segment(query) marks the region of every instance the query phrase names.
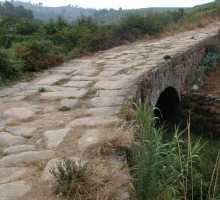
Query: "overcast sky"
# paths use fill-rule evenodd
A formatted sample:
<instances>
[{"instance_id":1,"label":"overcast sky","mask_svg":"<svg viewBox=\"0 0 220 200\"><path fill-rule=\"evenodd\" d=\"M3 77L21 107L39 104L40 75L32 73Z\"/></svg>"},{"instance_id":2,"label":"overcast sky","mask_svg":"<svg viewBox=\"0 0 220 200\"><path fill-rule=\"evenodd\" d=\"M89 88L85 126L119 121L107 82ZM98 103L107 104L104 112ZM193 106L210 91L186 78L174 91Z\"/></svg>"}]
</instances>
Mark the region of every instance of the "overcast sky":
<instances>
[{"instance_id":1,"label":"overcast sky","mask_svg":"<svg viewBox=\"0 0 220 200\"><path fill-rule=\"evenodd\" d=\"M131 9L153 7L190 7L201 4L210 2L215 0L32 0L31 3L37 3L42 2L43 6L56 7L62 6L66 6L70 4L73 5L78 5L79 7L90 8L97 8L95 9L105 8L109 9L110 8L119 9L120 7L123 9ZM28 2L28 0L25 1Z\"/></svg>"}]
</instances>

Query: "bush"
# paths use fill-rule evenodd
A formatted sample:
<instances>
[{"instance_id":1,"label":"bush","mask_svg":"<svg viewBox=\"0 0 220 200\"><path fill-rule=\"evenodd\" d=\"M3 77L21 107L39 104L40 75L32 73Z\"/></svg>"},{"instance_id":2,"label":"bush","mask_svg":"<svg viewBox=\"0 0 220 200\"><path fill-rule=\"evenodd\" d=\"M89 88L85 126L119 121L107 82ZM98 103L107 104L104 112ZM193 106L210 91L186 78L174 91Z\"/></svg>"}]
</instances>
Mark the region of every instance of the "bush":
<instances>
[{"instance_id":1,"label":"bush","mask_svg":"<svg viewBox=\"0 0 220 200\"><path fill-rule=\"evenodd\" d=\"M3 82L8 80L11 79L17 78L21 76L22 71L23 67L23 63L20 59L16 57L14 53L8 50L2 49L0 49L0 82Z\"/></svg>"},{"instance_id":2,"label":"bush","mask_svg":"<svg viewBox=\"0 0 220 200\"><path fill-rule=\"evenodd\" d=\"M200 154L201 150L205 144L201 145L200 143L200 139L195 142L191 142L191 135L188 127L188 140L181 139L180 136L184 132L178 133L178 126L170 142L169 141L163 142L162 138L164 133L163 127L155 128L155 124L156 118L153 117L153 108L147 111L146 106L139 102L139 105L135 104L136 109L137 131L135 140L138 142L138 149L137 145L133 145L132 154L132 164L135 166L133 171L134 177L134 183L136 190L137 196L139 200L154 199L212 199L211 197L218 199L219 195L218 182L219 178L219 174L216 166L219 166L220 162L219 157L219 152L212 177L204 177L200 168L201 164L200 159L201 158Z\"/></svg>"},{"instance_id":3,"label":"bush","mask_svg":"<svg viewBox=\"0 0 220 200\"><path fill-rule=\"evenodd\" d=\"M73 161L69 159L65 159L65 157L61 162L57 164L57 168L54 167L49 169L50 173L54 176L59 185L58 189L58 193L59 192L63 195L71 196L72 195L79 191L84 189L82 184L85 178L87 168L88 164L82 164L80 160L78 165Z\"/></svg>"},{"instance_id":4,"label":"bush","mask_svg":"<svg viewBox=\"0 0 220 200\"><path fill-rule=\"evenodd\" d=\"M217 65L217 60L219 60L220 58L220 42L216 42L218 43L212 43L207 46L207 51L206 55L202 58L202 65L197 69L198 75L198 81L202 87L203 84L205 79L206 73L210 71L214 71Z\"/></svg>"},{"instance_id":5,"label":"bush","mask_svg":"<svg viewBox=\"0 0 220 200\"><path fill-rule=\"evenodd\" d=\"M14 45L13 49L17 54L20 58L20 59L24 61L24 70L27 71L38 71L43 69L47 69L58 64L63 62L65 56L63 47L55 46L52 41L44 40L39 39L41 38L35 38L34 40L23 42L19 44Z\"/></svg>"}]
</instances>

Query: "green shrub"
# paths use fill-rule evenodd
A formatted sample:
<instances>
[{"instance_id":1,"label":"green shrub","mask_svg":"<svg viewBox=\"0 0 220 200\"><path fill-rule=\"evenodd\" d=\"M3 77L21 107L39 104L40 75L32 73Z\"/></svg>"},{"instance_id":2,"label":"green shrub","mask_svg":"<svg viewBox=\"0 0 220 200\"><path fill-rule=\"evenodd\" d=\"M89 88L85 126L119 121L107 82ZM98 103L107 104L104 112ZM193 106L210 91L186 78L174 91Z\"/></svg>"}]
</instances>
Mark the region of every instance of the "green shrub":
<instances>
[{"instance_id":1,"label":"green shrub","mask_svg":"<svg viewBox=\"0 0 220 200\"><path fill-rule=\"evenodd\" d=\"M38 71L43 69L47 69L53 66L55 66L63 62L65 56L63 48L58 46L54 45L52 41L44 40L39 39L41 38L36 38L33 40L29 40L25 42L23 42L19 44L14 45L14 50L17 54L24 62L24 70L27 71Z\"/></svg>"},{"instance_id":2,"label":"green shrub","mask_svg":"<svg viewBox=\"0 0 220 200\"><path fill-rule=\"evenodd\" d=\"M8 50L2 49L0 49L0 78L1 82L3 82L11 79L18 78L20 77L22 72L23 66L23 62L18 58L17 58L13 52Z\"/></svg>"},{"instance_id":3,"label":"green shrub","mask_svg":"<svg viewBox=\"0 0 220 200\"><path fill-rule=\"evenodd\" d=\"M147 110L145 105L143 105L140 101L139 104L135 104L136 110L135 115L137 122L137 131L135 141L139 144L133 145L132 152L132 160L134 168L133 172L134 178L134 183L138 199L140 200L153 199L194 199L212 199L211 197L218 199L219 192L218 187L218 181L219 175L216 167L212 177L205 177L200 169L201 164L200 160L201 156L201 151L205 144L200 144L200 139L195 142L192 142L190 133L188 127L188 139L186 140L181 139L180 136L184 132L178 133L178 126L171 140L164 142L162 139L165 132L162 127L155 128L155 124L156 118L153 117L154 109ZM218 158L216 166L219 166L220 162Z\"/></svg>"},{"instance_id":4,"label":"green shrub","mask_svg":"<svg viewBox=\"0 0 220 200\"><path fill-rule=\"evenodd\" d=\"M64 195L70 196L77 192L79 192L78 190L79 188L84 186L80 184L84 181L88 165L87 163L85 164L83 164L80 160L78 165L73 161L69 159L65 159L65 157L61 162L57 164L57 167L54 167L49 169L50 173L54 176L59 185L58 189L58 193L59 192Z\"/></svg>"},{"instance_id":5,"label":"green shrub","mask_svg":"<svg viewBox=\"0 0 220 200\"><path fill-rule=\"evenodd\" d=\"M220 55L216 53L209 51L208 51L205 56L202 60L202 64L197 70L199 77L198 76L198 81L202 87L203 84L205 79L206 73L210 71L214 71L217 65L217 61L220 57Z\"/></svg>"}]
</instances>

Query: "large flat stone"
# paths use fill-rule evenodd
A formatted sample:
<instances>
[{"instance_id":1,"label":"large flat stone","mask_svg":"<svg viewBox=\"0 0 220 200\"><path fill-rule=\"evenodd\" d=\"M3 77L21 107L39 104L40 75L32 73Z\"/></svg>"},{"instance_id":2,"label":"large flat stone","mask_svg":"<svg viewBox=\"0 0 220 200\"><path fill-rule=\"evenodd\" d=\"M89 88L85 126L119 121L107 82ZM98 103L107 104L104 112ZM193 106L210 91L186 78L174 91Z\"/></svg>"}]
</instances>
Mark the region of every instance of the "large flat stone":
<instances>
[{"instance_id":1,"label":"large flat stone","mask_svg":"<svg viewBox=\"0 0 220 200\"><path fill-rule=\"evenodd\" d=\"M52 75L48 77L37 82L38 85L52 85L59 81L67 79L69 79L69 76L63 75Z\"/></svg>"},{"instance_id":2,"label":"large flat stone","mask_svg":"<svg viewBox=\"0 0 220 200\"><path fill-rule=\"evenodd\" d=\"M73 97L76 98L82 98L86 96L88 92L86 89L79 89L81 90L77 90L70 92L72 91L62 91L54 92L42 93L40 99L45 100L52 100L61 99Z\"/></svg>"},{"instance_id":3,"label":"large flat stone","mask_svg":"<svg viewBox=\"0 0 220 200\"><path fill-rule=\"evenodd\" d=\"M25 120L32 116L33 114L34 113L30 110L25 108L21 108L16 107L9 109L5 111L4 110L4 114L3 112L4 116L13 118L19 120Z\"/></svg>"},{"instance_id":4,"label":"large flat stone","mask_svg":"<svg viewBox=\"0 0 220 200\"><path fill-rule=\"evenodd\" d=\"M55 178L49 171L49 169L52 169L50 168L55 167L56 169L58 162L59 164L59 160L56 158L54 158L50 160L47 164L41 176L41 179L44 181L50 181L55 180Z\"/></svg>"},{"instance_id":5,"label":"large flat stone","mask_svg":"<svg viewBox=\"0 0 220 200\"><path fill-rule=\"evenodd\" d=\"M25 138L21 136L14 136L6 132L0 132L0 148L4 148L14 145L22 144L26 142L26 138Z\"/></svg>"},{"instance_id":6,"label":"large flat stone","mask_svg":"<svg viewBox=\"0 0 220 200\"><path fill-rule=\"evenodd\" d=\"M38 93L40 91L36 90L26 90L28 91L24 91L17 93L15 93L11 96L24 96L25 97L33 95Z\"/></svg>"},{"instance_id":7,"label":"large flat stone","mask_svg":"<svg viewBox=\"0 0 220 200\"><path fill-rule=\"evenodd\" d=\"M51 150L46 150L42 151L33 151L18 153L20 154L6 156L0 159L0 166L8 166L12 165L14 166L23 165L34 161L38 161L44 159L49 158L54 156L55 152Z\"/></svg>"},{"instance_id":8,"label":"large flat stone","mask_svg":"<svg viewBox=\"0 0 220 200\"><path fill-rule=\"evenodd\" d=\"M98 81L98 82L94 84L93 89L105 89L109 90L116 89L124 89L131 88L131 85L133 85L128 83L130 82L126 81L115 81L111 80L113 81Z\"/></svg>"},{"instance_id":9,"label":"large flat stone","mask_svg":"<svg viewBox=\"0 0 220 200\"><path fill-rule=\"evenodd\" d=\"M95 77L83 76L74 76L70 79L73 81L93 81L97 79Z\"/></svg>"},{"instance_id":10,"label":"large flat stone","mask_svg":"<svg viewBox=\"0 0 220 200\"><path fill-rule=\"evenodd\" d=\"M24 174L25 174L26 170L24 167L13 167L9 168L0 168L0 184L7 183L12 181L18 178ZM1 196L0 194L0 198L1 200Z\"/></svg>"},{"instance_id":11,"label":"large flat stone","mask_svg":"<svg viewBox=\"0 0 220 200\"><path fill-rule=\"evenodd\" d=\"M78 147L82 150L84 150L89 146L99 141L99 139L101 135L100 136L101 132L101 131L97 129L89 129L89 131L88 129L84 135L83 133L83 135L78 141Z\"/></svg>"},{"instance_id":12,"label":"large flat stone","mask_svg":"<svg viewBox=\"0 0 220 200\"><path fill-rule=\"evenodd\" d=\"M85 114L95 116L117 116L117 115L120 111L120 107L101 107L99 108L90 108L85 111Z\"/></svg>"},{"instance_id":13,"label":"large flat stone","mask_svg":"<svg viewBox=\"0 0 220 200\"><path fill-rule=\"evenodd\" d=\"M33 134L36 130L36 128L32 127L33 128L29 127L17 126L11 126L13 127L9 127L5 130L8 132L13 134L14 135L19 136L23 136L27 138L31 138L33 135Z\"/></svg>"},{"instance_id":14,"label":"large flat stone","mask_svg":"<svg viewBox=\"0 0 220 200\"><path fill-rule=\"evenodd\" d=\"M85 88L91 84L93 82L91 81L70 81L62 86L66 87L70 87L81 88Z\"/></svg>"},{"instance_id":15,"label":"large flat stone","mask_svg":"<svg viewBox=\"0 0 220 200\"><path fill-rule=\"evenodd\" d=\"M18 92L22 91L21 90L21 88L17 87L19 88L15 87L17 88L10 88L6 87L6 88L0 90L0 97L4 97L15 93Z\"/></svg>"},{"instance_id":16,"label":"large flat stone","mask_svg":"<svg viewBox=\"0 0 220 200\"><path fill-rule=\"evenodd\" d=\"M117 97L95 97L91 99L89 103L89 107L105 107L118 106L123 105L124 101L124 97L119 97L119 96Z\"/></svg>"},{"instance_id":17,"label":"large flat stone","mask_svg":"<svg viewBox=\"0 0 220 200\"><path fill-rule=\"evenodd\" d=\"M97 91L96 96L97 97L109 97L122 96L126 96L130 95L134 96L136 89L117 89L115 90L101 90Z\"/></svg>"},{"instance_id":18,"label":"large flat stone","mask_svg":"<svg viewBox=\"0 0 220 200\"><path fill-rule=\"evenodd\" d=\"M31 187L27 185L25 181L16 181L18 182L13 182L4 184L0 184L0 200L18 200L22 199L23 196L30 191Z\"/></svg>"},{"instance_id":19,"label":"large flat stone","mask_svg":"<svg viewBox=\"0 0 220 200\"><path fill-rule=\"evenodd\" d=\"M17 154L22 152L31 151L35 150L35 146L33 145L17 145L19 146L15 146L9 147L5 149L4 148L3 154L4 156L12 154Z\"/></svg>"},{"instance_id":20,"label":"large flat stone","mask_svg":"<svg viewBox=\"0 0 220 200\"><path fill-rule=\"evenodd\" d=\"M61 143L63 139L66 136L67 132L71 129L67 128L65 129L53 130L45 131L43 135L47 145L47 148L52 149L50 148L55 148Z\"/></svg>"},{"instance_id":21,"label":"large flat stone","mask_svg":"<svg viewBox=\"0 0 220 200\"><path fill-rule=\"evenodd\" d=\"M86 68L88 69L80 69L74 72L73 75L80 76L91 76L97 72L97 70L90 68Z\"/></svg>"},{"instance_id":22,"label":"large flat stone","mask_svg":"<svg viewBox=\"0 0 220 200\"><path fill-rule=\"evenodd\" d=\"M67 127L71 127L84 126L93 126L104 125L108 125L118 123L120 122L120 119L116 117L111 117L97 116L93 116L95 117L91 117L79 118L72 121L67 125Z\"/></svg>"},{"instance_id":23,"label":"large flat stone","mask_svg":"<svg viewBox=\"0 0 220 200\"><path fill-rule=\"evenodd\" d=\"M77 99L62 99L60 103L61 107L65 107L63 106L70 108L79 108L81 105L79 100Z\"/></svg>"}]
</instances>

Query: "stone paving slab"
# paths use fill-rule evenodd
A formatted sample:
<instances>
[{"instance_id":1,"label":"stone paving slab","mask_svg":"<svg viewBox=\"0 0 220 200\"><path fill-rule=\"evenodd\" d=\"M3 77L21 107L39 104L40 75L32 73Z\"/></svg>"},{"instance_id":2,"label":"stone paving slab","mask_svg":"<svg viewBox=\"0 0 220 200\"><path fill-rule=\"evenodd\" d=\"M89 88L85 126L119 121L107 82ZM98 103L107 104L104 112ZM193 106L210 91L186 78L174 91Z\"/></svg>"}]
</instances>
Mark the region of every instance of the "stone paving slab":
<instances>
[{"instance_id":1,"label":"stone paving slab","mask_svg":"<svg viewBox=\"0 0 220 200\"><path fill-rule=\"evenodd\" d=\"M22 136L26 138L31 138L36 130L36 128L32 127L16 126L12 126L10 127L9 127L5 130L10 133L11 133L16 136Z\"/></svg>"},{"instance_id":2,"label":"stone paving slab","mask_svg":"<svg viewBox=\"0 0 220 200\"><path fill-rule=\"evenodd\" d=\"M93 81L70 81L63 85L65 87L70 87L81 88L85 88L89 86L92 82Z\"/></svg>"},{"instance_id":3,"label":"stone paving slab","mask_svg":"<svg viewBox=\"0 0 220 200\"><path fill-rule=\"evenodd\" d=\"M67 133L70 129L68 127L67 129L51 130L47 130L49 131L44 132L43 136L46 142L47 148L50 149L56 148L62 141L64 137L65 137Z\"/></svg>"},{"instance_id":4,"label":"stone paving slab","mask_svg":"<svg viewBox=\"0 0 220 200\"><path fill-rule=\"evenodd\" d=\"M67 126L68 127L86 126L91 126L108 125L118 123L121 121L117 118L119 117L107 117L99 116L95 116L93 117L87 117L76 119L70 122Z\"/></svg>"},{"instance_id":5,"label":"stone paving slab","mask_svg":"<svg viewBox=\"0 0 220 200\"><path fill-rule=\"evenodd\" d=\"M31 162L35 162L44 159L49 158L54 156L55 152L51 150L45 150L41 151L33 151L18 153L20 154L6 156L0 159L0 166L4 167L7 166L12 166L10 165L16 166L23 165Z\"/></svg>"},{"instance_id":6,"label":"stone paving slab","mask_svg":"<svg viewBox=\"0 0 220 200\"><path fill-rule=\"evenodd\" d=\"M63 80L67 79L65 80L69 79L69 76L63 75L50 75L52 76L48 76L48 77L37 82L37 85L51 85L55 84L59 81Z\"/></svg>"},{"instance_id":7,"label":"stone paving slab","mask_svg":"<svg viewBox=\"0 0 220 200\"><path fill-rule=\"evenodd\" d=\"M18 120L25 120L32 116L34 114L33 111L30 110L26 108L20 108L17 107L9 109L5 111L4 111L3 115L6 117L10 117L15 119Z\"/></svg>"},{"instance_id":8,"label":"stone paving slab","mask_svg":"<svg viewBox=\"0 0 220 200\"><path fill-rule=\"evenodd\" d=\"M26 138L21 136L14 136L6 132L0 132L0 148L4 148L14 145L22 144L26 142Z\"/></svg>"},{"instance_id":9,"label":"stone paving slab","mask_svg":"<svg viewBox=\"0 0 220 200\"><path fill-rule=\"evenodd\" d=\"M98 81L98 82L94 84L93 89L104 89L108 90L115 89L124 89L131 88L131 84L130 86L129 82L125 81L124 82L120 81Z\"/></svg>"},{"instance_id":10,"label":"stone paving slab","mask_svg":"<svg viewBox=\"0 0 220 200\"><path fill-rule=\"evenodd\" d=\"M28 184L24 181L16 181L18 182L13 182L4 184L0 184L0 200L11 200L22 199L23 196L30 191L31 187L27 185Z\"/></svg>"},{"instance_id":11,"label":"stone paving slab","mask_svg":"<svg viewBox=\"0 0 220 200\"><path fill-rule=\"evenodd\" d=\"M99 141L99 139L102 133L100 130L96 129L89 129L89 131L88 129L84 135L83 133L83 135L78 141L78 146L82 151L86 149L89 146Z\"/></svg>"},{"instance_id":12,"label":"stone paving slab","mask_svg":"<svg viewBox=\"0 0 220 200\"><path fill-rule=\"evenodd\" d=\"M54 100L68 98L73 98L71 97L78 98L82 98L86 96L88 92L89 91L85 89L81 89L79 90L74 90L70 92L71 91L66 91L52 92L42 93L40 99L45 100Z\"/></svg>"},{"instance_id":13,"label":"stone paving slab","mask_svg":"<svg viewBox=\"0 0 220 200\"><path fill-rule=\"evenodd\" d=\"M117 89L115 90L101 90L97 91L96 96L97 97L109 97L122 96L133 95L133 97L136 91L135 89L121 89L117 90Z\"/></svg>"},{"instance_id":14,"label":"stone paving slab","mask_svg":"<svg viewBox=\"0 0 220 200\"><path fill-rule=\"evenodd\" d=\"M25 174L26 170L24 167L12 167L10 168L0 168L0 184L7 183L13 181L18 178ZM0 200L1 198L1 192L0 194Z\"/></svg>"},{"instance_id":15,"label":"stone paving slab","mask_svg":"<svg viewBox=\"0 0 220 200\"><path fill-rule=\"evenodd\" d=\"M92 108L95 107L106 107L119 106L124 104L125 100L125 98L123 97L117 96L119 97L96 97L91 99L88 105L88 107Z\"/></svg>"},{"instance_id":16,"label":"stone paving slab","mask_svg":"<svg viewBox=\"0 0 220 200\"><path fill-rule=\"evenodd\" d=\"M3 155L5 156L13 154L17 154L22 152L31 151L35 150L35 146L33 145L17 145L19 146L15 146L9 147L3 150Z\"/></svg>"},{"instance_id":17,"label":"stone paving slab","mask_svg":"<svg viewBox=\"0 0 220 200\"><path fill-rule=\"evenodd\" d=\"M95 77L81 76L74 76L70 79L73 81L94 81L98 79Z\"/></svg>"},{"instance_id":18,"label":"stone paving slab","mask_svg":"<svg viewBox=\"0 0 220 200\"><path fill-rule=\"evenodd\" d=\"M57 165L60 161L59 159L55 158L54 158L50 160L47 164L41 176L41 180L46 181L50 181L55 180L54 176L49 172L49 168L50 169L57 166Z\"/></svg>"},{"instance_id":19,"label":"stone paving slab","mask_svg":"<svg viewBox=\"0 0 220 200\"><path fill-rule=\"evenodd\" d=\"M62 107L75 108L80 108L81 105L79 100L77 99L62 99L60 103L61 108Z\"/></svg>"},{"instance_id":20,"label":"stone paving slab","mask_svg":"<svg viewBox=\"0 0 220 200\"><path fill-rule=\"evenodd\" d=\"M90 108L85 111L86 116L87 115L98 116L117 116L120 111L121 107L99 107L97 108Z\"/></svg>"}]
</instances>

